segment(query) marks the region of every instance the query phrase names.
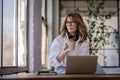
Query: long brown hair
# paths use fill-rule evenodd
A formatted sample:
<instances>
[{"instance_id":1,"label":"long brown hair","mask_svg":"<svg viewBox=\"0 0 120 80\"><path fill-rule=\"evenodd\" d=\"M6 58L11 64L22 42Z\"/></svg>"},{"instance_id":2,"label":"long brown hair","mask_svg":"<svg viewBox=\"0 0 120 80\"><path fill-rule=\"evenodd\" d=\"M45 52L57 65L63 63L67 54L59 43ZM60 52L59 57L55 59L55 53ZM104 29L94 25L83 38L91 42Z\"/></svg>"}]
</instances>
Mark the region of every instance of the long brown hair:
<instances>
[{"instance_id":1,"label":"long brown hair","mask_svg":"<svg viewBox=\"0 0 120 80\"><path fill-rule=\"evenodd\" d=\"M86 40L87 34L87 28L83 20L82 16L78 13L69 13L66 17L64 22L62 26L61 27L60 31L62 36L64 37L66 35L67 31L66 25L66 21L68 17L72 17L73 21L77 23L77 28L78 28L77 32L79 35L80 38L81 36L81 40L79 41L84 42L82 41Z\"/></svg>"}]
</instances>

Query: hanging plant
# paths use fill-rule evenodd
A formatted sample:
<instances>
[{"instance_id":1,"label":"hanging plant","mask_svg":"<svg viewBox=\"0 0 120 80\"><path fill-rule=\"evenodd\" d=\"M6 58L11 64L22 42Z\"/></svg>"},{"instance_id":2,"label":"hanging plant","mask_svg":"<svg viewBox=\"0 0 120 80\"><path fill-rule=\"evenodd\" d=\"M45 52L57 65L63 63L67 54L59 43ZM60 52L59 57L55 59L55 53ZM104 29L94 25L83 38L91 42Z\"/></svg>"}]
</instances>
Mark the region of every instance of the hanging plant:
<instances>
[{"instance_id":1,"label":"hanging plant","mask_svg":"<svg viewBox=\"0 0 120 80\"><path fill-rule=\"evenodd\" d=\"M98 0L100 1L96 0L86 0L88 9L88 13L87 16L88 18L86 20L88 24L89 28L88 35L88 37L90 45L90 51L91 55L97 55L95 54L99 52L97 51L101 49L102 50L103 50L105 45L109 44L113 44L109 41L109 38L111 34L112 33L107 31L110 29L111 29L115 31L116 33L117 31L111 26L109 26L105 24L106 21L112 18L112 16L116 13L114 12L113 12L109 11L111 12L106 12L104 9L104 0ZM103 55L104 59L104 66L106 66L106 61L105 63L106 56L104 54L100 54Z\"/></svg>"}]
</instances>

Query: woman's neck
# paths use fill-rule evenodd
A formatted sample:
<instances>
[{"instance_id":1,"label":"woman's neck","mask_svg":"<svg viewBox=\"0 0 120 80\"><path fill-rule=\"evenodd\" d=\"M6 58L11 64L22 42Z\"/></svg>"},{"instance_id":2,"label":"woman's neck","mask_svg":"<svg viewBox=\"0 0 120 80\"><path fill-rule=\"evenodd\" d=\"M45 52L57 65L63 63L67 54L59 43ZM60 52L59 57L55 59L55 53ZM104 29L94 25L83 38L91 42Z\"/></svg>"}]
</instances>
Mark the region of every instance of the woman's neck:
<instances>
[{"instance_id":1,"label":"woman's neck","mask_svg":"<svg viewBox=\"0 0 120 80\"><path fill-rule=\"evenodd\" d=\"M76 33L71 33L69 34L75 37L76 35Z\"/></svg>"},{"instance_id":2,"label":"woman's neck","mask_svg":"<svg viewBox=\"0 0 120 80\"><path fill-rule=\"evenodd\" d=\"M76 37L74 37L69 40L73 41L76 41Z\"/></svg>"},{"instance_id":3,"label":"woman's neck","mask_svg":"<svg viewBox=\"0 0 120 80\"><path fill-rule=\"evenodd\" d=\"M76 33L69 33L69 39L72 41L76 41L77 39Z\"/></svg>"}]
</instances>

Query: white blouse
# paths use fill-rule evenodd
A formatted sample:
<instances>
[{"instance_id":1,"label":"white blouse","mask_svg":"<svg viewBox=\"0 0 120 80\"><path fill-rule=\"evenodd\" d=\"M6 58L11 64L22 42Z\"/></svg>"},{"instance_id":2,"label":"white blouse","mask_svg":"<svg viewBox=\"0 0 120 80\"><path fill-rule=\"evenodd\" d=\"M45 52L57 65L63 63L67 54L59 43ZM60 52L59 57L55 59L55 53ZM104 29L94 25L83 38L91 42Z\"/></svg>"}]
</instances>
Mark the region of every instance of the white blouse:
<instances>
[{"instance_id":1,"label":"white blouse","mask_svg":"<svg viewBox=\"0 0 120 80\"><path fill-rule=\"evenodd\" d=\"M68 36L67 35L63 38L60 34L53 42L50 49L50 66L53 67L54 67L54 71L58 73L59 74L64 74L65 73L66 63L66 58L68 57L63 58L65 59L63 60L59 63L56 58L57 58L58 54L60 54L66 42L67 44L68 40ZM84 55L89 56L89 45L87 41L88 40L83 41L81 44L80 39L80 38L76 41L75 46L75 47L74 51L70 52L68 52L68 55L73 55L73 56L77 55L80 56ZM99 64L97 64L97 68L96 73L104 74L105 72L104 71Z\"/></svg>"},{"instance_id":2,"label":"white blouse","mask_svg":"<svg viewBox=\"0 0 120 80\"><path fill-rule=\"evenodd\" d=\"M66 57L63 59L65 60L63 60L59 63L56 58L58 55L59 54L60 54L66 42L67 44L68 40L69 40L67 34L64 38L60 35L56 38L55 38L51 46L50 51L50 66L54 67L55 68L59 67L60 66L64 66L65 68L66 64ZM77 56L85 55L89 56L89 45L87 41L88 40L83 41L81 44L80 39L80 38L76 41L74 51L68 52L68 55L73 55L74 56L79 55Z\"/></svg>"}]
</instances>

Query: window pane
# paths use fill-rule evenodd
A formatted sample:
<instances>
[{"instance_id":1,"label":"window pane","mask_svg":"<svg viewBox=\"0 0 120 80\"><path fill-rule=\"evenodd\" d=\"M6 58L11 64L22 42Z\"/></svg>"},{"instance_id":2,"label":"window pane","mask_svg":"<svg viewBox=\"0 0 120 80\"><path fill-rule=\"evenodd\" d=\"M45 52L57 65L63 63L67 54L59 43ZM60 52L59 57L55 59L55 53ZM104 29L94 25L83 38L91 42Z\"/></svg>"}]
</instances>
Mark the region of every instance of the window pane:
<instances>
[{"instance_id":1,"label":"window pane","mask_svg":"<svg viewBox=\"0 0 120 80\"><path fill-rule=\"evenodd\" d=\"M106 66L119 66L119 59L118 54L119 56L118 50L105 50L105 54L106 58L105 57Z\"/></svg>"},{"instance_id":2,"label":"window pane","mask_svg":"<svg viewBox=\"0 0 120 80\"><path fill-rule=\"evenodd\" d=\"M48 54L47 47L47 36L46 32L47 34L46 29L47 31L46 26L46 22L45 9L45 0L42 0L42 12L41 10L42 14L41 12L43 18L42 19L42 31L41 29L42 33L42 40L41 44L42 42L41 49L42 47L41 52L42 57L41 55L42 61L42 67L46 67L47 63L46 65L47 61L48 60L46 60L48 55L47 52Z\"/></svg>"},{"instance_id":3,"label":"window pane","mask_svg":"<svg viewBox=\"0 0 120 80\"><path fill-rule=\"evenodd\" d=\"M15 13L14 10L15 12L14 8L15 10L14 6L15 8L14 0L3 0L3 66L14 66L15 64L15 34L14 36L15 32L15 20L14 22L15 17Z\"/></svg>"},{"instance_id":4,"label":"window pane","mask_svg":"<svg viewBox=\"0 0 120 80\"><path fill-rule=\"evenodd\" d=\"M27 54L26 49L26 8L27 8L26 4L26 0L18 0L18 66L26 66L26 61L27 57L26 59Z\"/></svg>"}]
</instances>

